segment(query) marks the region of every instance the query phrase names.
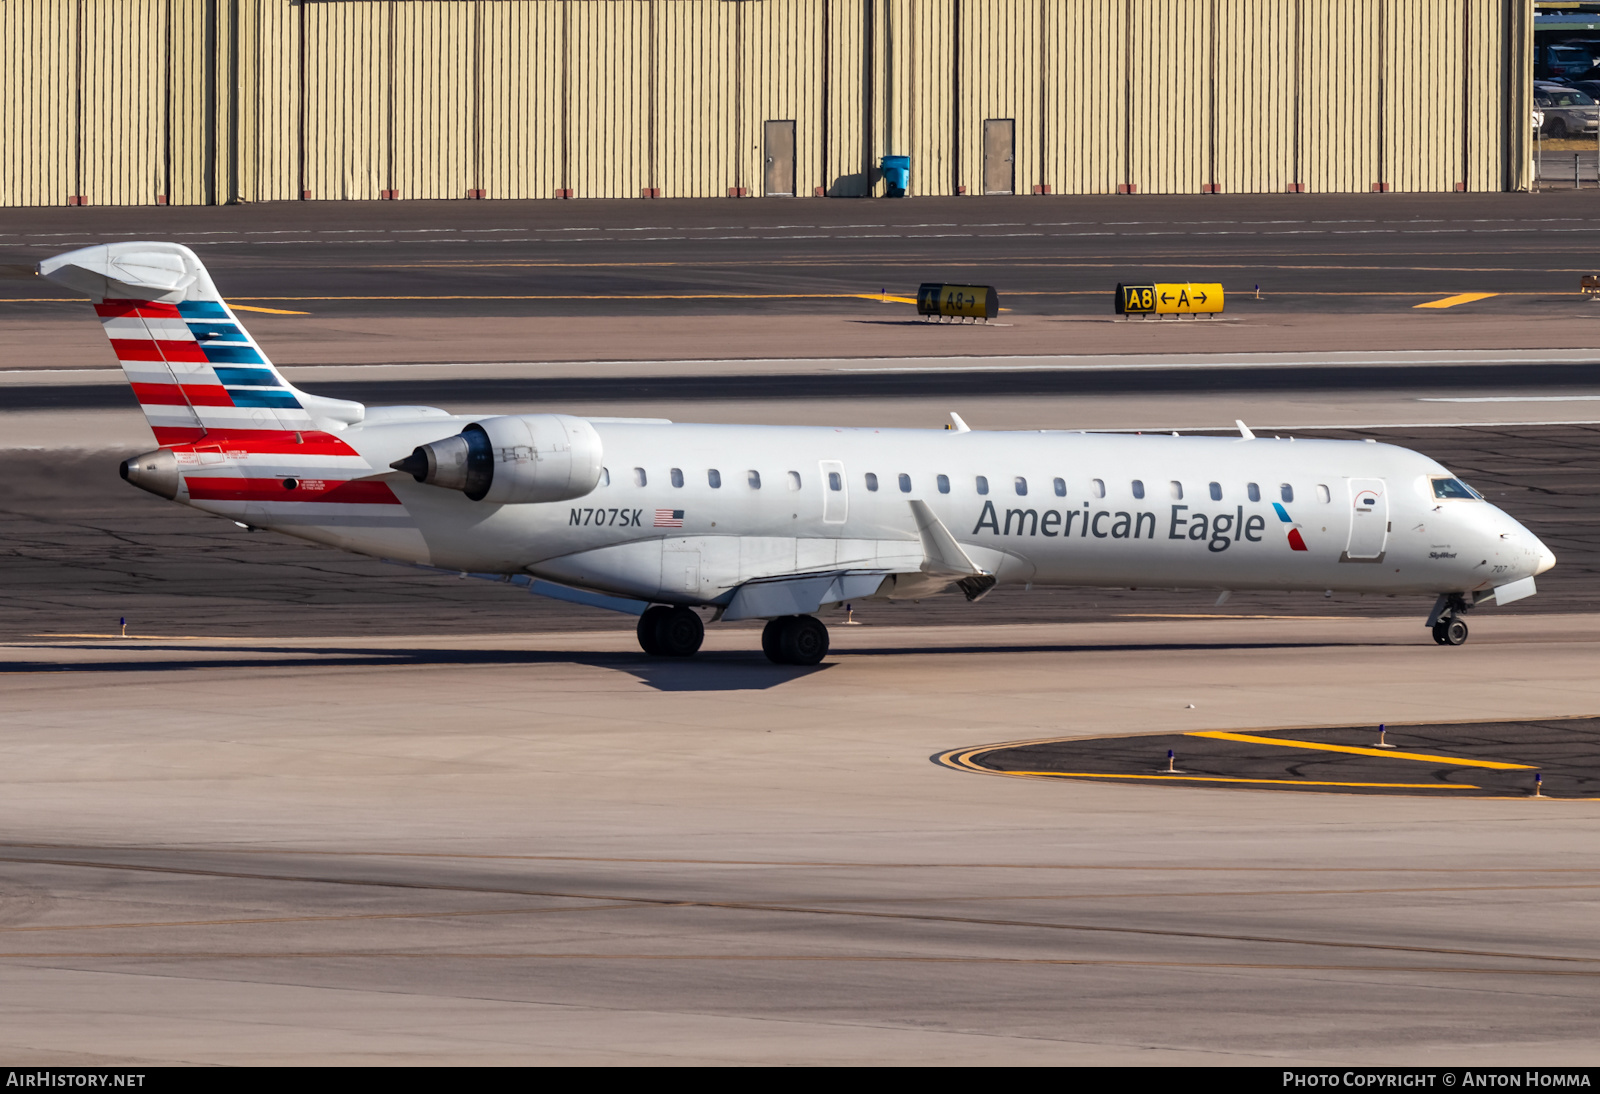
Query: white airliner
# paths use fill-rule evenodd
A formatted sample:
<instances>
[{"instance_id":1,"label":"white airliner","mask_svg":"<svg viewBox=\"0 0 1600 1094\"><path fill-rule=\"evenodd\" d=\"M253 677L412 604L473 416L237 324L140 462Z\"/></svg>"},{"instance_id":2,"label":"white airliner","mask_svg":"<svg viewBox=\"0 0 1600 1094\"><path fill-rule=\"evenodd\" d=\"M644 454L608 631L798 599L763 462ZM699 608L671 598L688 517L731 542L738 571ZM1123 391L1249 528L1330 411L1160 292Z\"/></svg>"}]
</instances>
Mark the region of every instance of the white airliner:
<instances>
[{"instance_id":1,"label":"white airliner","mask_svg":"<svg viewBox=\"0 0 1600 1094\"><path fill-rule=\"evenodd\" d=\"M1427 625L1442 646L1465 642L1469 608L1529 597L1555 556L1525 528L1426 455L1379 443L1254 437L1195 437L969 430L958 418L944 430L706 425L557 414L462 416L427 407L374 407L302 393L280 376L222 299L200 260L183 245L126 241L78 250L41 262L40 274L91 297L160 446L121 465L124 478L147 491L241 523L381 558L513 582L545 596L637 614L639 643L650 655L693 655L703 640L702 609L715 620L767 619L762 648L778 664L817 664L828 652L828 629L812 615L824 606L873 598L919 599L950 591L976 601L998 584L1189 587L1218 590L1333 590L1433 597Z\"/></svg>"}]
</instances>

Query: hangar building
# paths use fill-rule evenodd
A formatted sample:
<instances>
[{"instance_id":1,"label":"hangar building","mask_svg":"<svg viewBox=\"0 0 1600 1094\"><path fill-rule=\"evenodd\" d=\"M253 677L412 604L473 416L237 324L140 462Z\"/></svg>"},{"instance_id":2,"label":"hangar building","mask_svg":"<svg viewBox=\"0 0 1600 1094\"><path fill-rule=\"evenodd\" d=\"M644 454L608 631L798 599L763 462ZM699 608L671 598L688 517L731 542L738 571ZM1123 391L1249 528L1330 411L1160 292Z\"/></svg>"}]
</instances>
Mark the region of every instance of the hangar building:
<instances>
[{"instance_id":1,"label":"hangar building","mask_svg":"<svg viewBox=\"0 0 1600 1094\"><path fill-rule=\"evenodd\" d=\"M7 150L0 162L0 205L202 204L287 200L882 195L884 156L908 156L910 195L1521 190L1530 181L1531 4L1528 0L0 0L0 109Z\"/></svg>"}]
</instances>

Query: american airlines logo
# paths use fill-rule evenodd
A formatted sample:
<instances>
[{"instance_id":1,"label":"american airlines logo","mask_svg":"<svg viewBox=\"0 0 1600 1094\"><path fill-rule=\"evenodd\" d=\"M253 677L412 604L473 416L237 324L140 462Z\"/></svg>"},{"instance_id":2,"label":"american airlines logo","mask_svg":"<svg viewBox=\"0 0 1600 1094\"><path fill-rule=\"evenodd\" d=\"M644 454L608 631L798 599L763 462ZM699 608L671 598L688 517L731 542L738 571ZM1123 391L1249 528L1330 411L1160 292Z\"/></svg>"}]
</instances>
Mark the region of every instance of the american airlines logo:
<instances>
[{"instance_id":1,"label":"american airlines logo","mask_svg":"<svg viewBox=\"0 0 1600 1094\"><path fill-rule=\"evenodd\" d=\"M971 534L991 533L1000 536L1031 536L1112 539L1163 539L1204 542L1210 552L1220 553L1239 541L1260 542L1268 521L1261 514L1245 514L1241 505L1233 513L1206 513L1181 504L1171 505L1162 529L1156 512L1091 510L1087 501L1083 509L1045 510L1014 508L1000 511L991 500L985 502ZM1288 543L1293 551L1308 551L1298 529L1282 506L1274 502L1274 509L1288 527Z\"/></svg>"},{"instance_id":2,"label":"american airlines logo","mask_svg":"<svg viewBox=\"0 0 1600 1094\"><path fill-rule=\"evenodd\" d=\"M1287 532L1287 540L1292 551L1305 551L1309 550L1300 533L1298 525L1294 523L1282 504L1274 502L1273 507L1282 523L1288 525Z\"/></svg>"}]
</instances>

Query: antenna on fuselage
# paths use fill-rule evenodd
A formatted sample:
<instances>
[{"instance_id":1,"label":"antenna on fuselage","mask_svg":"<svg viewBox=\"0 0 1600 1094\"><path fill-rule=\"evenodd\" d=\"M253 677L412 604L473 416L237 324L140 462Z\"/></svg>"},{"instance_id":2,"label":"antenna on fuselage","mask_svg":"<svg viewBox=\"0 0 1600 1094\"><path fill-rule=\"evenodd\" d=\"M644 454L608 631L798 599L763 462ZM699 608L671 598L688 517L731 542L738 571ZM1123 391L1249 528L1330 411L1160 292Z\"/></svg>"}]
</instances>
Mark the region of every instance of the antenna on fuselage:
<instances>
[{"instance_id":1,"label":"antenna on fuselage","mask_svg":"<svg viewBox=\"0 0 1600 1094\"><path fill-rule=\"evenodd\" d=\"M1251 440L1256 439L1256 435L1250 430L1242 420L1236 419L1236 425L1238 428L1242 439L1247 440Z\"/></svg>"},{"instance_id":2,"label":"antenna on fuselage","mask_svg":"<svg viewBox=\"0 0 1600 1094\"><path fill-rule=\"evenodd\" d=\"M960 433L971 432L970 428L958 414L954 412L950 412L954 431Z\"/></svg>"}]
</instances>

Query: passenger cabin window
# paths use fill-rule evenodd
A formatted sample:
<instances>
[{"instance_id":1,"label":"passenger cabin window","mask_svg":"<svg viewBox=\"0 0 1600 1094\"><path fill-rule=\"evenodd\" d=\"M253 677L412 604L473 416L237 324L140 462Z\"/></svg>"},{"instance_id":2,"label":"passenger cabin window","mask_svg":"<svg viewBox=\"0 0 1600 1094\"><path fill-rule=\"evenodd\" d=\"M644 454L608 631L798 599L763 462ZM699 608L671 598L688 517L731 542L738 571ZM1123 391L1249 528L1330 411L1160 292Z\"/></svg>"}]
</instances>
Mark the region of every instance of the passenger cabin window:
<instances>
[{"instance_id":1,"label":"passenger cabin window","mask_svg":"<svg viewBox=\"0 0 1600 1094\"><path fill-rule=\"evenodd\" d=\"M1064 479L1060 477L1053 478L1053 486L1055 495L1059 497L1065 497L1067 492L1066 484Z\"/></svg>"},{"instance_id":2,"label":"passenger cabin window","mask_svg":"<svg viewBox=\"0 0 1600 1094\"><path fill-rule=\"evenodd\" d=\"M1145 496L1145 488L1142 480L1133 480L1131 486L1132 496L1136 499L1143 499Z\"/></svg>"},{"instance_id":3,"label":"passenger cabin window","mask_svg":"<svg viewBox=\"0 0 1600 1094\"><path fill-rule=\"evenodd\" d=\"M1434 478L1432 482L1433 495L1437 499L1476 499L1481 500L1481 495L1461 481L1454 478Z\"/></svg>"},{"instance_id":4,"label":"passenger cabin window","mask_svg":"<svg viewBox=\"0 0 1600 1094\"><path fill-rule=\"evenodd\" d=\"M750 469L747 473L747 481L750 489L759 490L761 487L761 479L759 471Z\"/></svg>"},{"instance_id":5,"label":"passenger cabin window","mask_svg":"<svg viewBox=\"0 0 1600 1094\"><path fill-rule=\"evenodd\" d=\"M1106 493L1104 481L1097 478L1091 481L1091 492L1096 499L1104 498Z\"/></svg>"},{"instance_id":6,"label":"passenger cabin window","mask_svg":"<svg viewBox=\"0 0 1600 1094\"><path fill-rule=\"evenodd\" d=\"M979 495L987 495L989 491L989 485L986 477L981 475L976 477L976 490Z\"/></svg>"},{"instance_id":7,"label":"passenger cabin window","mask_svg":"<svg viewBox=\"0 0 1600 1094\"><path fill-rule=\"evenodd\" d=\"M907 474L901 473L898 477L898 482L899 488L902 493L909 493L912 489L911 477Z\"/></svg>"},{"instance_id":8,"label":"passenger cabin window","mask_svg":"<svg viewBox=\"0 0 1600 1094\"><path fill-rule=\"evenodd\" d=\"M842 481L842 475L838 472L828 472L827 476L828 486L831 491L837 492L843 490Z\"/></svg>"},{"instance_id":9,"label":"passenger cabin window","mask_svg":"<svg viewBox=\"0 0 1600 1094\"><path fill-rule=\"evenodd\" d=\"M1316 488L1317 492L1318 500L1322 503L1326 504L1331 502L1331 493L1329 487L1324 484L1318 484Z\"/></svg>"},{"instance_id":10,"label":"passenger cabin window","mask_svg":"<svg viewBox=\"0 0 1600 1094\"><path fill-rule=\"evenodd\" d=\"M719 489L722 484L720 471L715 469L708 469L707 476L709 486L714 489Z\"/></svg>"},{"instance_id":11,"label":"passenger cabin window","mask_svg":"<svg viewBox=\"0 0 1600 1094\"><path fill-rule=\"evenodd\" d=\"M639 487L643 487L647 485L647 475L645 469L636 466L633 470L633 478L635 486Z\"/></svg>"},{"instance_id":12,"label":"passenger cabin window","mask_svg":"<svg viewBox=\"0 0 1600 1094\"><path fill-rule=\"evenodd\" d=\"M1292 485L1286 483L1280 485L1280 497L1282 502L1294 502L1294 493Z\"/></svg>"},{"instance_id":13,"label":"passenger cabin window","mask_svg":"<svg viewBox=\"0 0 1600 1094\"><path fill-rule=\"evenodd\" d=\"M787 473L788 487L791 491L799 491L801 488L801 475L796 471L790 471Z\"/></svg>"},{"instance_id":14,"label":"passenger cabin window","mask_svg":"<svg viewBox=\"0 0 1600 1094\"><path fill-rule=\"evenodd\" d=\"M601 467L600 481L599 485L604 486L610 486L610 477L608 468Z\"/></svg>"},{"instance_id":15,"label":"passenger cabin window","mask_svg":"<svg viewBox=\"0 0 1600 1094\"><path fill-rule=\"evenodd\" d=\"M1025 477L1017 476L1014 481L1015 493L1019 496L1026 496L1028 492L1028 485Z\"/></svg>"},{"instance_id":16,"label":"passenger cabin window","mask_svg":"<svg viewBox=\"0 0 1600 1094\"><path fill-rule=\"evenodd\" d=\"M871 492L876 492L878 489L878 478L875 473L865 473L865 481L866 489Z\"/></svg>"},{"instance_id":17,"label":"passenger cabin window","mask_svg":"<svg viewBox=\"0 0 1600 1094\"><path fill-rule=\"evenodd\" d=\"M1174 480L1169 483L1171 497L1175 500L1182 500L1184 493L1181 482Z\"/></svg>"},{"instance_id":18,"label":"passenger cabin window","mask_svg":"<svg viewBox=\"0 0 1600 1094\"><path fill-rule=\"evenodd\" d=\"M683 472L678 468L672 468L670 471L670 477L671 485L676 488L682 488L684 485L684 479Z\"/></svg>"},{"instance_id":19,"label":"passenger cabin window","mask_svg":"<svg viewBox=\"0 0 1600 1094\"><path fill-rule=\"evenodd\" d=\"M1222 489L1219 483L1212 481L1209 485L1209 494L1212 501L1221 501L1223 496Z\"/></svg>"},{"instance_id":20,"label":"passenger cabin window","mask_svg":"<svg viewBox=\"0 0 1600 1094\"><path fill-rule=\"evenodd\" d=\"M950 494L950 481L947 475L941 474L936 477L937 490L942 494Z\"/></svg>"},{"instance_id":21,"label":"passenger cabin window","mask_svg":"<svg viewBox=\"0 0 1600 1094\"><path fill-rule=\"evenodd\" d=\"M1258 502L1262 499L1259 485L1254 482L1247 484L1247 495L1249 500L1253 502Z\"/></svg>"}]
</instances>

